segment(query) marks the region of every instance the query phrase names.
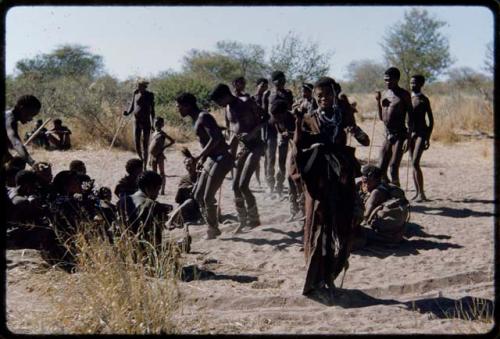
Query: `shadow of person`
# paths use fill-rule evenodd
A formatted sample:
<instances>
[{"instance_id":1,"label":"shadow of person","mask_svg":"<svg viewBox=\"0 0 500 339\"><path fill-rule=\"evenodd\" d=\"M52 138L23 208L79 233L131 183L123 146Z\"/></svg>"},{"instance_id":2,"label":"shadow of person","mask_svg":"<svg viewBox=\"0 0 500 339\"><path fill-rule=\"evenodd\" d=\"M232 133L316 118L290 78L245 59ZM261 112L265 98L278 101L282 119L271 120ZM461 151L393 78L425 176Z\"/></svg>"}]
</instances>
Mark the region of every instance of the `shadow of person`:
<instances>
[{"instance_id":1,"label":"shadow of person","mask_svg":"<svg viewBox=\"0 0 500 339\"><path fill-rule=\"evenodd\" d=\"M468 296L466 296L457 300L444 297L429 298L405 302L404 304L408 310L412 310L417 311L423 314L430 313L440 319L446 319L455 318L465 320L482 320L492 318L494 313L494 303L492 300Z\"/></svg>"},{"instance_id":2,"label":"shadow of person","mask_svg":"<svg viewBox=\"0 0 500 339\"><path fill-rule=\"evenodd\" d=\"M495 214L491 212L484 212L476 211L466 208L454 208L441 206L439 207L431 207L423 205L412 205L411 210L412 213L421 213L429 215L436 215L455 218L480 217L485 217L494 216Z\"/></svg>"},{"instance_id":3,"label":"shadow of person","mask_svg":"<svg viewBox=\"0 0 500 339\"><path fill-rule=\"evenodd\" d=\"M446 242L438 242L422 239L410 240L404 239L398 244L387 244L372 242L368 242L363 248L353 251L353 253L358 255L373 256L382 259L392 255L400 257L403 256L418 255L421 250L430 250L437 249L443 251L450 249L456 249L464 247L457 244Z\"/></svg>"},{"instance_id":4,"label":"shadow of person","mask_svg":"<svg viewBox=\"0 0 500 339\"><path fill-rule=\"evenodd\" d=\"M412 222L408 222L405 227L405 235L404 233L405 238L419 237L424 238L446 239L446 240L451 238L451 236L447 235L437 235L426 233L421 225Z\"/></svg>"},{"instance_id":5,"label":"shadow of person","mask_svg":"<svg viewBox=\"0 0 500 339\"><path fill-rule=\"evenodd\" d=\"M182 267L181 275L180 279L185 282L189 282L195 280L230 280L241 283L248 283L253 282L258 280L258 278L254 276L242 275L234 275L218 274L212 271L200 268L195 265L190 265Z\"/></svg>"},{"instance_id":6,"label":"shadow of person","mask_svg":"<svg viewBox=\"0 0 500 339\"><path fill-rule=\"evenodd\" d=\"M378 305L389 305L402 304L398 301L393 299L381 299L373 297L360 290L354 289L335 288L333 292L325 288L317 289L305 296L310 299L320 303L326 306L337 306L348 309L351 308L359 308Z\"/></svg>"},{"instance_id":7,"label":"shadow of person","mask_svg":"<svg viewBox=\"0 0 500 339\"><path fill-rule=\"evenodd\" d=\"M239 237L233 237L229 238L221 238L220 241L225 241L244 242L256 245L267 245L276 246L277 249L282 250L287 247L297 244L302 244L302 242L294 238L269 239L261 238L252 238L248 239Z\"/></svg>"}]
</instances>

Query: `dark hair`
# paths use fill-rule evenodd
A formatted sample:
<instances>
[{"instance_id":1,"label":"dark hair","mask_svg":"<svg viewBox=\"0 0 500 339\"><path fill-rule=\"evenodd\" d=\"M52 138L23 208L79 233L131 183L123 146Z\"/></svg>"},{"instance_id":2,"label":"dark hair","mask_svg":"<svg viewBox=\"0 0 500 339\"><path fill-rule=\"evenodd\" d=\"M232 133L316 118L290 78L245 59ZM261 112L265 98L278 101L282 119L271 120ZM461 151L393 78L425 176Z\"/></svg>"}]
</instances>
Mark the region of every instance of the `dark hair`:
<instances>
[{"instance_id":1,"label":"dark hair","mask_svg":"<svg viewBox=\"0 0 500 339\"><path fill-rule=\"evenodd\" d=\"M33 171L27 170L21 170L16 174L15 179L16 186L23 186L27 184L33 184L37 182L37 176Z\"/></svg>"},{"instance_id":2,"label":"dark hair","mask_svg":"<svg viewBox=\"0 0 500 339\"><path fill-rule=\"evenodd\" d=\"M23 170L26 168L26 164L27 164L25 159L19 156L13 156L7 163L5 167L8 169L14 168L19 170Z\"/></svg>"},{"instance_id":3,"label":"dark hair","mask_svg":"<svg viewBox=\"0 0 500 339\"><path fill-rule=\"evenodd\" d=\"M41 106L41 103L35 96L31 95L24 95L20 97L19 97L17 101L15 106L19 109L24 108L32 108L38 110L40 110Z\"/></svg>"},{"instance_id":4,"label":"dark hair","mask_svg":"<svg viewBox=\"0 0 500 339\"><path fill-rule=\"evenodd\" d=\"M79 180L78 175L76 172L67 170L63 170L56 175L53 180L53 184L52 184L55 192L60 194L64 193L65 189L69 183L73 180L77 183L79 184Z\"/></svg>"},{"instance_id":5,"label":"dark hair","mask_svg":"<svg viewBox=\"0 0 500 339\"><path fill-rule=\"evenodd\" d=\"M268 84L268 80L265 78L258 78L256 81L256 85L258 85L262 83L264 83Z\"/></svg>"},{"instance_id":6,"label":"dark hair","mask_svg":"<svg viewBox=\"0 0 500 339\"><path fill-rule=\"evenodd\" d=\"M304 83L306 82L302 83L302 88L308 89L310 91L314 90L313 89L313 85L309 83Z\"/></svg>"},{"instance_id":7,"label":"dark hair","mask_svg":"<svg viewBox=\"0 0 500 339\"><path fill-rule=\"evenodd\" d=\"M79 160L74 160L72 161L71 161L69 166L69 170L73 171L77 171L81 169L86 168L85 163L83 161Z\"/></svg>"},{"instance_id":8,"label":"dark hair","mask_svg":"<svg viewBox=\"0 0 500 339\"><path fill-rule=\"evenodd\" d=\"M210 95L210 99L213 101L217 101L227 95L231 95L231 92L228 86L224 84L220 83L213 89L213 90Z\"/></svg>"},{"instance_id":9,"label":"dark hair","mask_svg":"<svg viewBox=\"0 0 500 339\"><path fill-rule=\"evenodd\" d=\"M271 75L272 82L273 81L275 81L281 78L286 78L285 75L282 71L273 71Z\"/></svg>"},{"instance_id":10,"label":"dark hair","mask_svg":"<svg viewBox=\"0 0 500 339\"><path fill-rule=\"evenodd\" d=\"M155 120L155 125L159 123L162 124L164 124L164 119L161 117L156 117Z\"/></svg>"},{"instance_id":11,"label":"dark hair","mask_svg":"<svg viewBox=\"0 0 500 339\"><path fill-rule=\"evenodd\" d=\"M189 105L193 107L196 107L197 105L197 100L195 96L191 93L187 92L183 92L176 97L176 102L183 105Z\"/></svg>"},{"instance_id":12,"label":"dark hair","mask_svg":"<svg viewBox=\"0 0 500 339\"><path fill-rule=\"evenodd\" d=\"M362 172L362 176L364 176L368 178L372 178L376 180L378 180L382 178L382 172L380 168L376 166L372 165L364 165L361 171Z\"/></svg>"},{"instance_id":13,"label":"dark hair","mask_svg":"<svg viewBox=\"0 0 500 339\"><path fill-rule=\"evenodd\" d=\"M56 125L62 125L62 120L60 119L55 119L54 121L53 119L53 124Z\"/></svg>"},{"instance_id":14,"label":"dark hair","mask_svg":"<svg viewBox=\"0 0 500 339\"><path fill-rule=\"evenodd\" d=\"M39 119L36 121L36 125L42 125L43 124L43 120L41 119Z\"/></svg>"},{"instance_id":15,"label":"dark hair","mask_svg":"<svg viewBox=\"0 0 500 339\"><path fill-rule=\"evenodd\" d=\"M329 77L322 77L316 81L314 85L314 88L324 88L324 87L328 88L333 89L334 94L337 95L341 92L341 87L333 78Z\"/></svg>"},{"instance_id":16,"label":"dark hair","mask_svg":"<svg viewBox=\"0 0 500 339\"><path fill-rule=\"evenodd\" d=\"M137 181L137 186L143 191L148 187L160 187L162 183L162 179L160 175L157 173L153 171L148 170L143 172L138 176Z\"/></svg>"},{"instance_id":17,"label":"dark hair","mask_svg":"<svg viewBox=\"0 0 500 339\"><path fill-rule=\"evenodd\" d=\"M232 83L233 85L237 82L241 81L245 81L245 78L242 76L238 76L240 77L235 77L237 78L233 79Z\"/></svg>"},{"instance_id":18,"label":"dark hair","mask_svg":"<svg viewBox=\"0 0 500 339\"><path fill-rule=\"evenodd\" d=\"M98 191L98 198L100 199L104 199L107 195L108 197L112 196L112 194L111 189L105 186L101 187L100 187Z\"/></svg>"},{"instance_id":19,"label":"dark hair","mask_svg":"<svg viewBox=\"0 0 500 339\"><path fill-rule=\"evenodd\" d=\"M270 112L273 115L286 112L288 109L288 103L284 100L283 100L277 99L279 100L275 100L271 103Z\"/></svg>"},{"instance_id":20,"label":"dark hair","mask_svg":"<svg viewBox=\"0 0 500 339\"><path fill-rule=\"evenodd\" d=\"M412 75L411 78L413 78L417 81L416 82L422 85L424 85L425 81L425 77L423 75L417 74L416 75Z\"/></svg>"},{"instance_id":21,"label":"dark hair","mask_svg":"<svg viewBox=\"0 0 500 339\"><path fill-rule=\"evenodd\" d=\"M126 171L128 174L132 174L133 173L135 169L142 168L143 164L143 161L139 159L133 158L135 159L129 159L126 164L125 167Z\"/></svg>"},{"instance_id":22,"label":"dark hair","mask_svg":"<svg viewBox=\"0 0 500 339\"><path fill-rule=\"evenodd\" d=\"M390 67L383 73L391 78L395 78L393 79L399 80L400 78L400 72L398 68L394 67Z\"/></svg>"}]
</instances>

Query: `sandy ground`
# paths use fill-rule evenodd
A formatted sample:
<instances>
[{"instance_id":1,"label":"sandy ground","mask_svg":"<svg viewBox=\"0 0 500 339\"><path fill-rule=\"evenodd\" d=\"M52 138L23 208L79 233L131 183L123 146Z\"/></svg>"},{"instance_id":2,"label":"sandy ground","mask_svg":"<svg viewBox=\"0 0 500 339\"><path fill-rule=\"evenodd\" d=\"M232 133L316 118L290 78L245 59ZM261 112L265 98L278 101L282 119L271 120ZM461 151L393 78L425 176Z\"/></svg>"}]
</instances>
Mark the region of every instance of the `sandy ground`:
<instances>
[{"instance_id":1,"label":"sandy ground","mask_svg":"<svg viewBox=\"0 0 500 339\"><path fill-rule=\"evenodd\" d=\"M407 227L406 240L397 248L371 246L351 254L350 265L343 286L331 304L301 296L305 273L304 257L300 249L300 221L289 222L288 203L268 194L253 178L251 185L258 202L262 226L243 234L233 235L236 223L221 225L222 236L215 240L202 240L206 226L190 226L193 241L191 253L185 256L185 265L195 265L203 274L200 280L181 282L180 287L185 299L183 308L176 317L183 333L292 333L296 334L385 333L483 333L492 329L493 321L470 321L463 319L480 312L472 304L476 297L491 310L494 300L494 236L493 141L489 139L463 142L448 146L435 143L424 153L422 163L429 202L412 204L411 222ZM9 330L19 333L46 333L55 330L43 321L44 315L51 311L51 301L57 293L57 285L64 285L65 274L46 269L37 252L32 250L7 251L7 317ZM76 158L86 162L89 176L96 179L96 184L113 188L124 172L124 163L135 154L128 152L87 149L61 153L33 151L36 160L52 160L55 174ZM172 203L179 178L184 173L180 152L173 149L167 152L167 194L160 197L160 201ZM222 214L234 213L231 181L227 177L222 190ZM382 126L378 122L371 157L372 161L378 157ZM357 157L368 160L369 147L357 147ZM406 187L406 155L401 168L401 186ZM361 126L371 135L371 120ZM453 313L460 301L463 306L459 315ZM410 172L409 195L414 193ZM64 331L64 324L57 324L58 331ZM198 150L197 143L190 148Z\"/></svg>"}]
</instances>

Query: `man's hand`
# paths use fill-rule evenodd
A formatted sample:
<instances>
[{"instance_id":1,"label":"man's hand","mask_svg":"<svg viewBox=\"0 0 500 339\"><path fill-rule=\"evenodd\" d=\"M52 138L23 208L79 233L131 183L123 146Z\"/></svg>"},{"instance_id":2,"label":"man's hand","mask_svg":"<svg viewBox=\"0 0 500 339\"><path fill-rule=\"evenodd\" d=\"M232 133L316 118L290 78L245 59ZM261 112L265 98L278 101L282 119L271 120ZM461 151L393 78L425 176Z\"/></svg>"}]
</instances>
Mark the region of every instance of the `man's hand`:
<instances>
[{"instance_id":1,"label":"man's hand","mask_svg":"<svg viewBox=\"0 0 500 339\"><path fill-rule=\"evenodd\" d=\"M408 150L409 139L405 139L403 142L402 149L403 153L406 153Z\"/></svg>"},{"instance_id":2,"label":"man's hand","mask_svg":"<svg viewBox=\"0 0 500 339\"><path fill-rule=\"evenodd\" d=\"M429 149L430 145L430 141L428 137L427 139L424 140L424 150L425 150Z\"/></svg>"},{"instance_id":3,"label":"man's hand","mask_svg":"<svg viewBox=\"0 0 500 339\"><path fill-rule=\"evenodd\" d=\"M375 98L377 102L380 102L381 98L381 93L380 91L376 91L376 93Z\"/></svg>"}]
</instances>

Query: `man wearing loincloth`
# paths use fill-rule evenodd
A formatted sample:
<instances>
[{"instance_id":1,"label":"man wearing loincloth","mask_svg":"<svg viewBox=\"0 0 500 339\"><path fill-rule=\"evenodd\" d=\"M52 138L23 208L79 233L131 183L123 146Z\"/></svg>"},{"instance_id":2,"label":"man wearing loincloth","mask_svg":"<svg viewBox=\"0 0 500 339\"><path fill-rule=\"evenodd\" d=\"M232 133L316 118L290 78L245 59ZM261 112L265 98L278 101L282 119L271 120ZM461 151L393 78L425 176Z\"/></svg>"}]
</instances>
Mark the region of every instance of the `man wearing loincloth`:
<instances>
[{"instance_id":1,"label":"man wearing loincloth","mask_svg":"<svg viewBox=\"0 0 500 339\"><path fill-rule=\"evenodd\" d=\"M411 97L409 93L398 85L400 77L400 72L396 67L391 67L385 71L384 79L387 89L382 95L378 91L376 96L379 119L383 121L386 129L386 136L380 153L378 166L382 171L384 180L388 182L387 173L387 169L390 168L391 179L389 180L395 185L400 186L399 175L399 168L403 153L403 145L407 139L409 139L408 131L405 125L406 114L412 115L412 106Z\"/></svg>"},{"instance_id":2,"label":"man wearing loincloth","mask_svg":"<svg viewBox=\"0 0 500 339\"><path fill-rule=\"evenodd\" d=\"M411 95L413 113L410 117L409 124L411 136L409 144L409 150L412 161L413 177L416 190L416 195L410 199L420 201L426 201L427 199L424 192L424 180L421 168L420 167L420 161L423 151L428 149L430 145L430 138L433 128L434 123L432 110L428 97L423 94L421 90L425 82L425 77L421 75L413 75L410 82L412 94ZM426 124L426 114L428 118L429 125Z\"/></svg>"},{"instance_id":3,"label":"man wearing loincloth","mask_svg":"<svg viewBox=\"0 0 500 339\"><path fill-rule=\"evenodd\" d=\"M195 162L203 163L203 169L197 180L194 190L194 196L200 207L204 218L208 225L207 233L205 239L213 239L221 234L218 225L217 211L215 195L222 184L226 174L229 172L233 165L233 158L229 152L229 147L225 141L221 129L212 115L200 109L193 94L189 93L183 93L176 98L178 111L182 117L189 116L193 122L195 132L199 139L202 149L199 155L193 157Z\"/></svg>"},{"instance_id":4,"label":"man wearing loincloth","mask_svg":"<svg viewBox=\"0 0 500 339\"><path fill-rule=\"evenodd\" d=\"M220 106L226 108L226 116L229 121L232 134L235 136L240 143L240 150L237 154L235 168L236 166L235 175L233 179L233 189L235 196L235 204L240 224L236 231L237 232L241 231L245 226L254 227L260 225L260 220L255 198L252 193L249 187L250 180L255 171L260 158L263 152L264 146L260 136L261 127L262 127L260 110L256 103L252 100L243 101L233 95L230 91L228 86L224 84L218 84L209 97Z\"/></svg>"},{"instance_id":5,"label":"man wearing loincloth","mask_svg":"<svg viewBox=\"0 0 500 339\"><path fill-rule=\"evenodd\" d=\"M126 116L133 113L135 118L134 136L136 151L140 159L143 160L143 170L145 170L147 166L148 154L148 148L150 135L154 121L155 115L155 109L154 94L146 89L149 83L148 81L142 79L137 82L137 89L134 91L132 101L128 110L123 113ZM141 146L141 134L142 136L142 149Z\"/></svg>"}]
</instances>

